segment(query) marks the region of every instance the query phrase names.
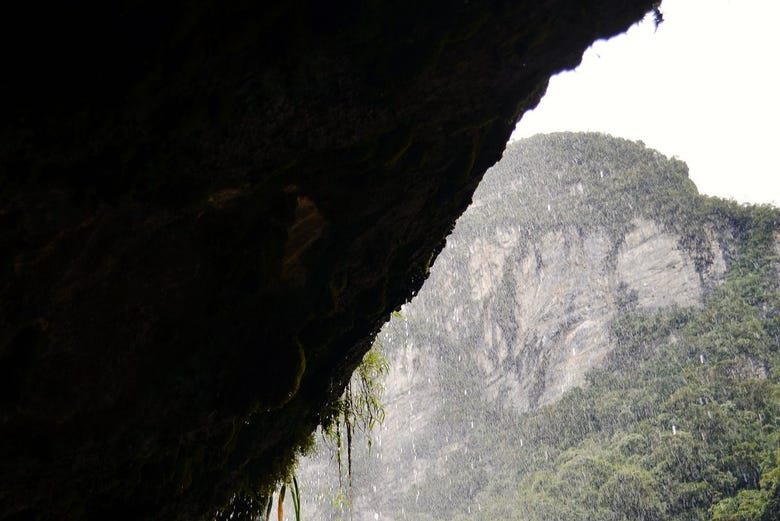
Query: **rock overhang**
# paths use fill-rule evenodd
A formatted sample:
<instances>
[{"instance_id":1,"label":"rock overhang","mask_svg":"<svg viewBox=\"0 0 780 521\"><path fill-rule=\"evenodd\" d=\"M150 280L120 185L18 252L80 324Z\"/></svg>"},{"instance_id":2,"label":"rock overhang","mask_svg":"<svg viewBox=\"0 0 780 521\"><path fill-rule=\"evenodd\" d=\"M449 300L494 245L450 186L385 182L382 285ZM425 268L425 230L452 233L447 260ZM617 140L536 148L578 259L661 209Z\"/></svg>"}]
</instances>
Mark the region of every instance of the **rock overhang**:
<instances>
[{"instance_id":1,"label":"rock overhang","mask_svg":"<svg viewBox=\"0 0 780 521\"><path fill-rule=\"evenodd\" d=\"M131 1L117 8L85 2L31 12L20 5L5 32L7 75L0 130L0 247L3 262L0 307L1 415L0 518L197 517L226 502L233 492L270 484L319 422L328 403L338 396L386 316L416 292L451 226L467 205L484 171L499 158L517 118L539 100L550 74L575 65L592 40L622 31L652 8L652 1L430 2L321 4L316 2L238 3L229 6L206 0L186 5Z\"/></svg>"}]
</instances>

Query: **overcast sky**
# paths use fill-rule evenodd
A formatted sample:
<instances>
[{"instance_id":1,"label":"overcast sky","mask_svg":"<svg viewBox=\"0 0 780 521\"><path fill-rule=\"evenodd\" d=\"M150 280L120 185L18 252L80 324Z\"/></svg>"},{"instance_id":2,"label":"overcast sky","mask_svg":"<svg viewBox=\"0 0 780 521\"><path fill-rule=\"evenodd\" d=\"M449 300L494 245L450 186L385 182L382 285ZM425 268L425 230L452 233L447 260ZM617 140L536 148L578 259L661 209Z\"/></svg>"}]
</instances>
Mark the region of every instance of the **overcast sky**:
<instances>
[{"instance_id":1,"label":"overcast sky","mask_svg":"<svg viewBox=\"0 0 780 521\"><path fill-rule=\"evenodd\" d=\"M610 41L598 41L586 52L580 67L552 78L547 93L537 108L523 117L511 139L517 139L541 132L587 130L599 131L643 142L668 156L676 155L688 164L691 177L702 193L735 199L741 202L780 204L780 44L780 0L664 0L661 9L666 20L656 29L651 17Z\"/></svg>"}]
</instances>

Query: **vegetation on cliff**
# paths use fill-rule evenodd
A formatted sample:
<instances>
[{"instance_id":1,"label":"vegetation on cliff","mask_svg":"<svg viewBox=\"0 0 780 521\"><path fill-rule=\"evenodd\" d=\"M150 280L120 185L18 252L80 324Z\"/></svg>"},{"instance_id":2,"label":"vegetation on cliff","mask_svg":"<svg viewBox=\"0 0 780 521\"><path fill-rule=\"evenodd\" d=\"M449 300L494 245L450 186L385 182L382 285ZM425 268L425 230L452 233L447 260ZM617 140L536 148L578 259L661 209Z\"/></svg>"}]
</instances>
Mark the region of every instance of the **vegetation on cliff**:
<instances>
[{"instance_id":1,"label":"vegetation on cliff","mask_svg":"<svg viewBox=\"0 0 780 521\"><path fill-rule=\"evenodd\" d=\"M525 247L532 247L546 231L574 228L581 234L598 229L606 231L614 240L613 248L617 249L632 226L632 219L641 217L658 223L667 231L679 237L680 244L691 256L699 270L706 270L713 259L705 243L709 211L707 199L699 196L695 185L688 177L686 164L677 158L669 158L639 143L594 133L558 133L537 136L509 145L501 160L484 180L474 197L481 202L469 210L458 223L458 231L465 239L490 227L512 227L522 229Z\"/></svg>"},{"instance_id":2,"label":"vegetation on cliff","mask_svg":"<svg viewBox=\"0 0 780 521\"><path fill-rule=\"evenodd\" d=\"M492 474L511 477L473 484L471 498L483 508L477 516L452 515L453 519L495 519L499 517L533 520L764 520L775 519L780 473L780 395L778 341L780 334L778 278L772 263L777 261L773 243L780 219L778 210L762 207L748 208L718 201L708 201L714 217L734 232L734 256L725 282L710 296L702 309L670 309L651 314L627 312L615 320L612 330L617 346L604 367L590 372L587 385L566 394L560 401L518 418L504 416L505 426L478 440L480 453L491 454Z\"/></svg>"},{"instance_id":3,"label":"vegetation on cliff","mask_svg":"<svg viewBox=\"0 0 780 521\"><path fill-rule=\"evenodd\" d=\"M778 285L776 235L780 227L780 212L774 208L743 206L697 195L682 163L637 144L596 135L565 135L540 136L520 145L526 164L502 167L517 172L521 184L535 186L538 197L525 199L519 210L531 214L539 231L557 226L598 227L608 228L618 244L631 215L647 216L678 236L700 270L706 270L713 259L705 246L705 230L713 230L730 256L725 282L709 295L702 309L664 309L651 314L633 309L630 297L610 328L616 347L603 367L589 372L587 384L566 394L560 401L518 417L484 404L504 424L472 438L472 451L490 462L482 479L471 480L462 498L479 506L475 509L457 501L448 512L450 519L605 520L767 520L775 516L780 478L780 355L780 294ZM518 206L516 202L503 197L504 219L511 219ZM544 170L527 165L542 160L548 165ZM464 471L450 466L449 472L462 476ZM497 183L503 180L496 175L488 180Z\"/></svg>"},{"instance_id":4,"label":"vegetation on cliff","mask_svg":"<svg viewBox=\"0 0 780 521\"><path fill-rule=\"evenodd\" d=\"M473 206L459 222L450 242L467 243L497 227L521 232L516 261L532 256L536 242L551 230L574 229L581 235L606 230L616 255L635 218L649 219L677 238L679 246L704 280L714 263L713 240L727 263L725 277L707 284L700 307L641 308L631 287L618 287L619 305L609 328L610 353L600 366L588 372L585 384L566 393L559 401L519 414L500 394L490 397L475 354L482 348L478 334L460 335L456 343L442 331L447 325L427 319L445 297L424 292L385 333L391 364L406 343L431 351L440 364L418 368L440 391L426 399L435 429L415 438L414 455L403 456L415 471L413 485L391 503L393 519L438 520L655 520L770 521L780 512L780 290L778 247L780 211L772 207L742 205L699 195L687 175L685 164L635 143L598 134L556 134L536 137L511 145L480 187ZM504 277L499 288L481 304L500 307L514 303L512 277ZM503 336L519 333L511 313L496 313ZM466 310L458 318L471 331L484 316L479 309ZM454 282L446 299L468 300ZM418 478L414 463L418 458L431 464ZM373 463L362 461L357 473L371 473ZM453 281L461 276L454 270L446 278Z\"/></svg>"}]
</instances>

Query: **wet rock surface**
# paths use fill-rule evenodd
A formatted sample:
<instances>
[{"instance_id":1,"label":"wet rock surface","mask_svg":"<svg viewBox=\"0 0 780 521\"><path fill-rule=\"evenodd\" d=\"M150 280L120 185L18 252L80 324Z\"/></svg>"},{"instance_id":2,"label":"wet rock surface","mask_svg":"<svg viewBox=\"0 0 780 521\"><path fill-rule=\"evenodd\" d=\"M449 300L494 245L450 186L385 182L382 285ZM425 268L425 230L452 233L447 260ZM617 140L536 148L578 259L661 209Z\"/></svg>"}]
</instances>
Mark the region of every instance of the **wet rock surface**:
<instances>
[{"instance_id":1,"label":"wet rock surface","mask_svg":"<svg viewBox=\"0 0 780 521\"><path fill-rule=\"evenodd\" d=\"M405 2L397 4L236 3L156 3L16 5L3 18L4 96L0 97L0 441L0 519L197 518L224 504L236 492L254 493L273 483L320 420L326 403L338 396L380 324L418 289L455 218L465 209L483 173L499 156L519 114L536 103L552 73L575 65L589 42L624 30L654 4L650 0L581 2L559 0L542 2Z\"/></svg>"}]
</instances>

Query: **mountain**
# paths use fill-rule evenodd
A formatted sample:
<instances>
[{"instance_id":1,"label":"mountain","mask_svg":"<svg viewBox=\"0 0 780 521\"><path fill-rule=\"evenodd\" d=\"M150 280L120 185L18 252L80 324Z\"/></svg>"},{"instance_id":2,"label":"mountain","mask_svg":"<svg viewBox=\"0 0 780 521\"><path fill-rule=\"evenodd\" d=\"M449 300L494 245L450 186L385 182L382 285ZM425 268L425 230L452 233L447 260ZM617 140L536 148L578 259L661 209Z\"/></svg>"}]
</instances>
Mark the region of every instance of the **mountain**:
<instances>
[{"instance_id":1,"label":"mountain","mask_svg":"<svg viewBox=\"0 0 780 521\"><path fill-rule=\"evenodd\" d=\"M769 520L778 504L780 426L780 337L778 259L780 255L780 212L775 208L747 206L699 195L682 162L632 142L603 135L566 133L538 136L509 145L502 160L487 173L470 207L458 222L420 294L386 325L378 339L391 367L384 396L386 419L368 451L364 441L353 441L352 488L346 487L354 519L415 520L475 519L574 520ZM309 499L339 497L338 488L323 486L328 467L322 460L302 473L313 486ZM306 506L334 520L344 509L323 509L312 503Z\"/></svg>"}]
</instances>

